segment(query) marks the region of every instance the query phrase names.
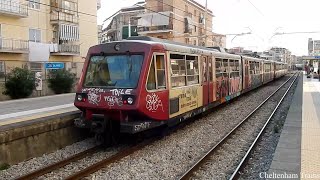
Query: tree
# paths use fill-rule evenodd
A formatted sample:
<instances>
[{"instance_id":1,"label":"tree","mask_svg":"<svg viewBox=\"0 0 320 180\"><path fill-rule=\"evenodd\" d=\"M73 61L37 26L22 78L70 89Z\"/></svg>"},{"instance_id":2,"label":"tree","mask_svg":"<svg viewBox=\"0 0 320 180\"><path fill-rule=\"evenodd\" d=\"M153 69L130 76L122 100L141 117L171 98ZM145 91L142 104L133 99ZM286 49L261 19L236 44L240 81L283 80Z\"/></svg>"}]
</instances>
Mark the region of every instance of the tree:
<instances>
[{"instance_id":1,"label":"tree","mask_svg":"<svg viewBox=\"0 0 320 180\"><path fill-rule=\"evenodd\" d=\"M33 91L35 88L35 78L34 73L29 70L26 68L21 68L15 67L7 76L7 80L5 84L5 91L2 93L9 96L13 99L25 98L31 95Z\"/></svg>"},{"instance_id":2,"label":"tree","mask_svg":"<svg viewBox=\"0 0 320 180\"><path fill-rule=\"evenodd\" d=\"M67 93L71 92L73 85L75 81L75 74L71 73L71 72L64 69L61 69L57 70L51 70L49 73L49 80L48 78L49 88L51 89L57 94Z\"/></svg>"}]
</instances>

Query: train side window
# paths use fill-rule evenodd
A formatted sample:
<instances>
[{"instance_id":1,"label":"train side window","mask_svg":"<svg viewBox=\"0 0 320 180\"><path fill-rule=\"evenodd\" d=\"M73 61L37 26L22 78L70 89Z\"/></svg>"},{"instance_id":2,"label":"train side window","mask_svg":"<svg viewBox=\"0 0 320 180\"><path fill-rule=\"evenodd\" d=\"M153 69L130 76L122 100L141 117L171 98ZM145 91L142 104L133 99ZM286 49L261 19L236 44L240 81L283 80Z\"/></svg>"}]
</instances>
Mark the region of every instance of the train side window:
<instances>
[{"instance_id":1,"label":"train side window","mask_svg":"<svg viewBox=\"0 0 320 180\"><path fill-rule=\"evenodd\" d=\"M177 87L186 86L186 66L185 55L175 54L170 54L171 70L171 83L172 87Z\"/></svg>"},{"instance_id":2,"label":"train side window","mask_svg":"<svg viewBox=\"0 0 320 180\"><path fill-rule=\"evenodd\" d=\"M223 64L222 63L222 59L216 58L215 64L216 72L216 78L217 78L221 77L224 70Z\"/></svg>"},{"instance_id":3,"label":"train side window","mask_svg":"<svg viewBox=\"0 0 320 180\"><path fill-rule=\"evenodd\" d=\"M154 55L152 60L149 72L147 84L147 90L151 90L164 89L166 88L166 83L165 66L164 55Z\"/></svg>"},{"instance_id":4,"label":"train side window","mask_svg":"<svg viewBox=\"0 0 320 180\"><path fill-rule=\"evenodd\" d=\"M210 82L213 82L213 74L212 67L213 69L212 64L212 59L210 56L208 60L209 72L209 78Z\"/></svg>"},{"instance_id":5,"label":"train side window","mask_svg":"<svg viewBox=\"0 0 320 180\"><path fill-rule=\"evenodd\" d=\"M152 60L149 72L147 84L147 90L155 90L156 88L156 83L155 70L154 59L152 59Z\"/></svg>"},{"instance_id":6,"label":"train side window","mask_svg":"<svg viewBox=\"0 0 320 180\"><path fill-rule=\"evenodd\" d=\"M206 57L202 57L202 69L203 67L202 74L203 82L207 82L207 78L208 74L207 69L208 71L207 66L206 58L207 59Z\"/></svg>"},{"instance_id":7,"label":"train side window","mask_svg":"<svg viewBox=\"0 0 320 180\"><path fill-rule=\"evenodd\" d=\"M157 85L158 89L166 89L166 83L165 66L164 55L155 55L156 59L156 63L157 77Z\"/></svg>"},{"instance_id":8,"label":"train side window","mask_svg":"<svg viewBox=\"0 0 320 180\"><path fill-rule=\"evenodd\" d=\"M187 85L199 84L199 70L198 57L196 56L188 56L187 54L186 58L187 72Z\"/></svg>"}]
</instances>

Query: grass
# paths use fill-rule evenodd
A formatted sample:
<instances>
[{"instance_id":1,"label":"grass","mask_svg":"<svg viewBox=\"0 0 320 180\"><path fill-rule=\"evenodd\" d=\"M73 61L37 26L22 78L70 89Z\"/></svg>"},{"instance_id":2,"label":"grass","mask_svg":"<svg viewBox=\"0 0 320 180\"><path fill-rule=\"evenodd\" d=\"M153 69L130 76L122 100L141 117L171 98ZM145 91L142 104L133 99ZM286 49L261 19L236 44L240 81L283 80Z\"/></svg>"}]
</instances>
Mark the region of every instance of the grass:
<instances>
[{"instance_id":1,"label":"grass","mask_svg":"<svg viewBox=\"0 0 320 180\"><path fill-rule=\"evenodd\" d=\"M8 169L10 166L9 164L5 163L1 163L0 166L0 171Z\"/></svg>"}]
</instances>

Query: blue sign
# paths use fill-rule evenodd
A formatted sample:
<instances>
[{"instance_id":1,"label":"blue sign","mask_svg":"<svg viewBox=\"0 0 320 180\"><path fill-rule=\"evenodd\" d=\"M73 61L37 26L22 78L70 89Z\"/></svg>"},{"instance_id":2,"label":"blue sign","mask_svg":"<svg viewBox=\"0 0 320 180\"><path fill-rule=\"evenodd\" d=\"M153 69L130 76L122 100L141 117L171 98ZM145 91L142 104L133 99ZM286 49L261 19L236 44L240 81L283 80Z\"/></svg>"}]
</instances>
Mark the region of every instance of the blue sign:
<instances>
[{"instance_id":1,"label":"blue sign","mask_svg":"<svg viewBox=\"0 0 320 180\"><path fill-rule=\"evenodd\" d=\"M63 69L64 67L64 63L58 62L48 62L50 63L45 63L45 68L48 69Z\"/></svg>"},{"instance_id":2,"label":"blue sign","mask_svg":"<svg viewBox=\"0 0 320 180\"><path fill-rule=\"evenodd\" d=\"M315 59L320 59L320 56L315 56Z\"/></svg>"}]
</instances>

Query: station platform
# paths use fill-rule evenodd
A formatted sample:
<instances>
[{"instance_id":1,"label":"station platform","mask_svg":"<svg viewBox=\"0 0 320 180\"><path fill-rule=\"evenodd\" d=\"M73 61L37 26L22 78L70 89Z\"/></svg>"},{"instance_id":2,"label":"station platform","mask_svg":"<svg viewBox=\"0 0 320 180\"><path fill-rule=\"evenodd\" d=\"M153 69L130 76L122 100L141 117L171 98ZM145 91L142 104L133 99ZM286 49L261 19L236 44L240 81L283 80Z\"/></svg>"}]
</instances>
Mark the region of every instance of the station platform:
<instances>
[{"instance_id":1,"label":"station platform","mask_svg":"<svg viewBox=\"0 0 320 180\"><path fill-rule=\"evenodd\" d=\"M272 179L320 179L320 83L319 79L307 78L304 73L300 78L293 100L288 113L286 119L276 150L274 154L273 160L268 173Z\"/></svg>"},{"instance_id":2,"label":"station platform","mask_svg":"<svg viewBox=\"0 0 320 180\"><path fill-rule=\"evenodd\" d=\"M76 107L75 108L73 104L75 95L74 93L65 94L33 98L14 100L4 101L0 102L0 130L5 126L9 125L30 123L32 121L45 118L45 117L49 117L66 113L73 113L78 111Z\"/></svg>"}]
</instances>

